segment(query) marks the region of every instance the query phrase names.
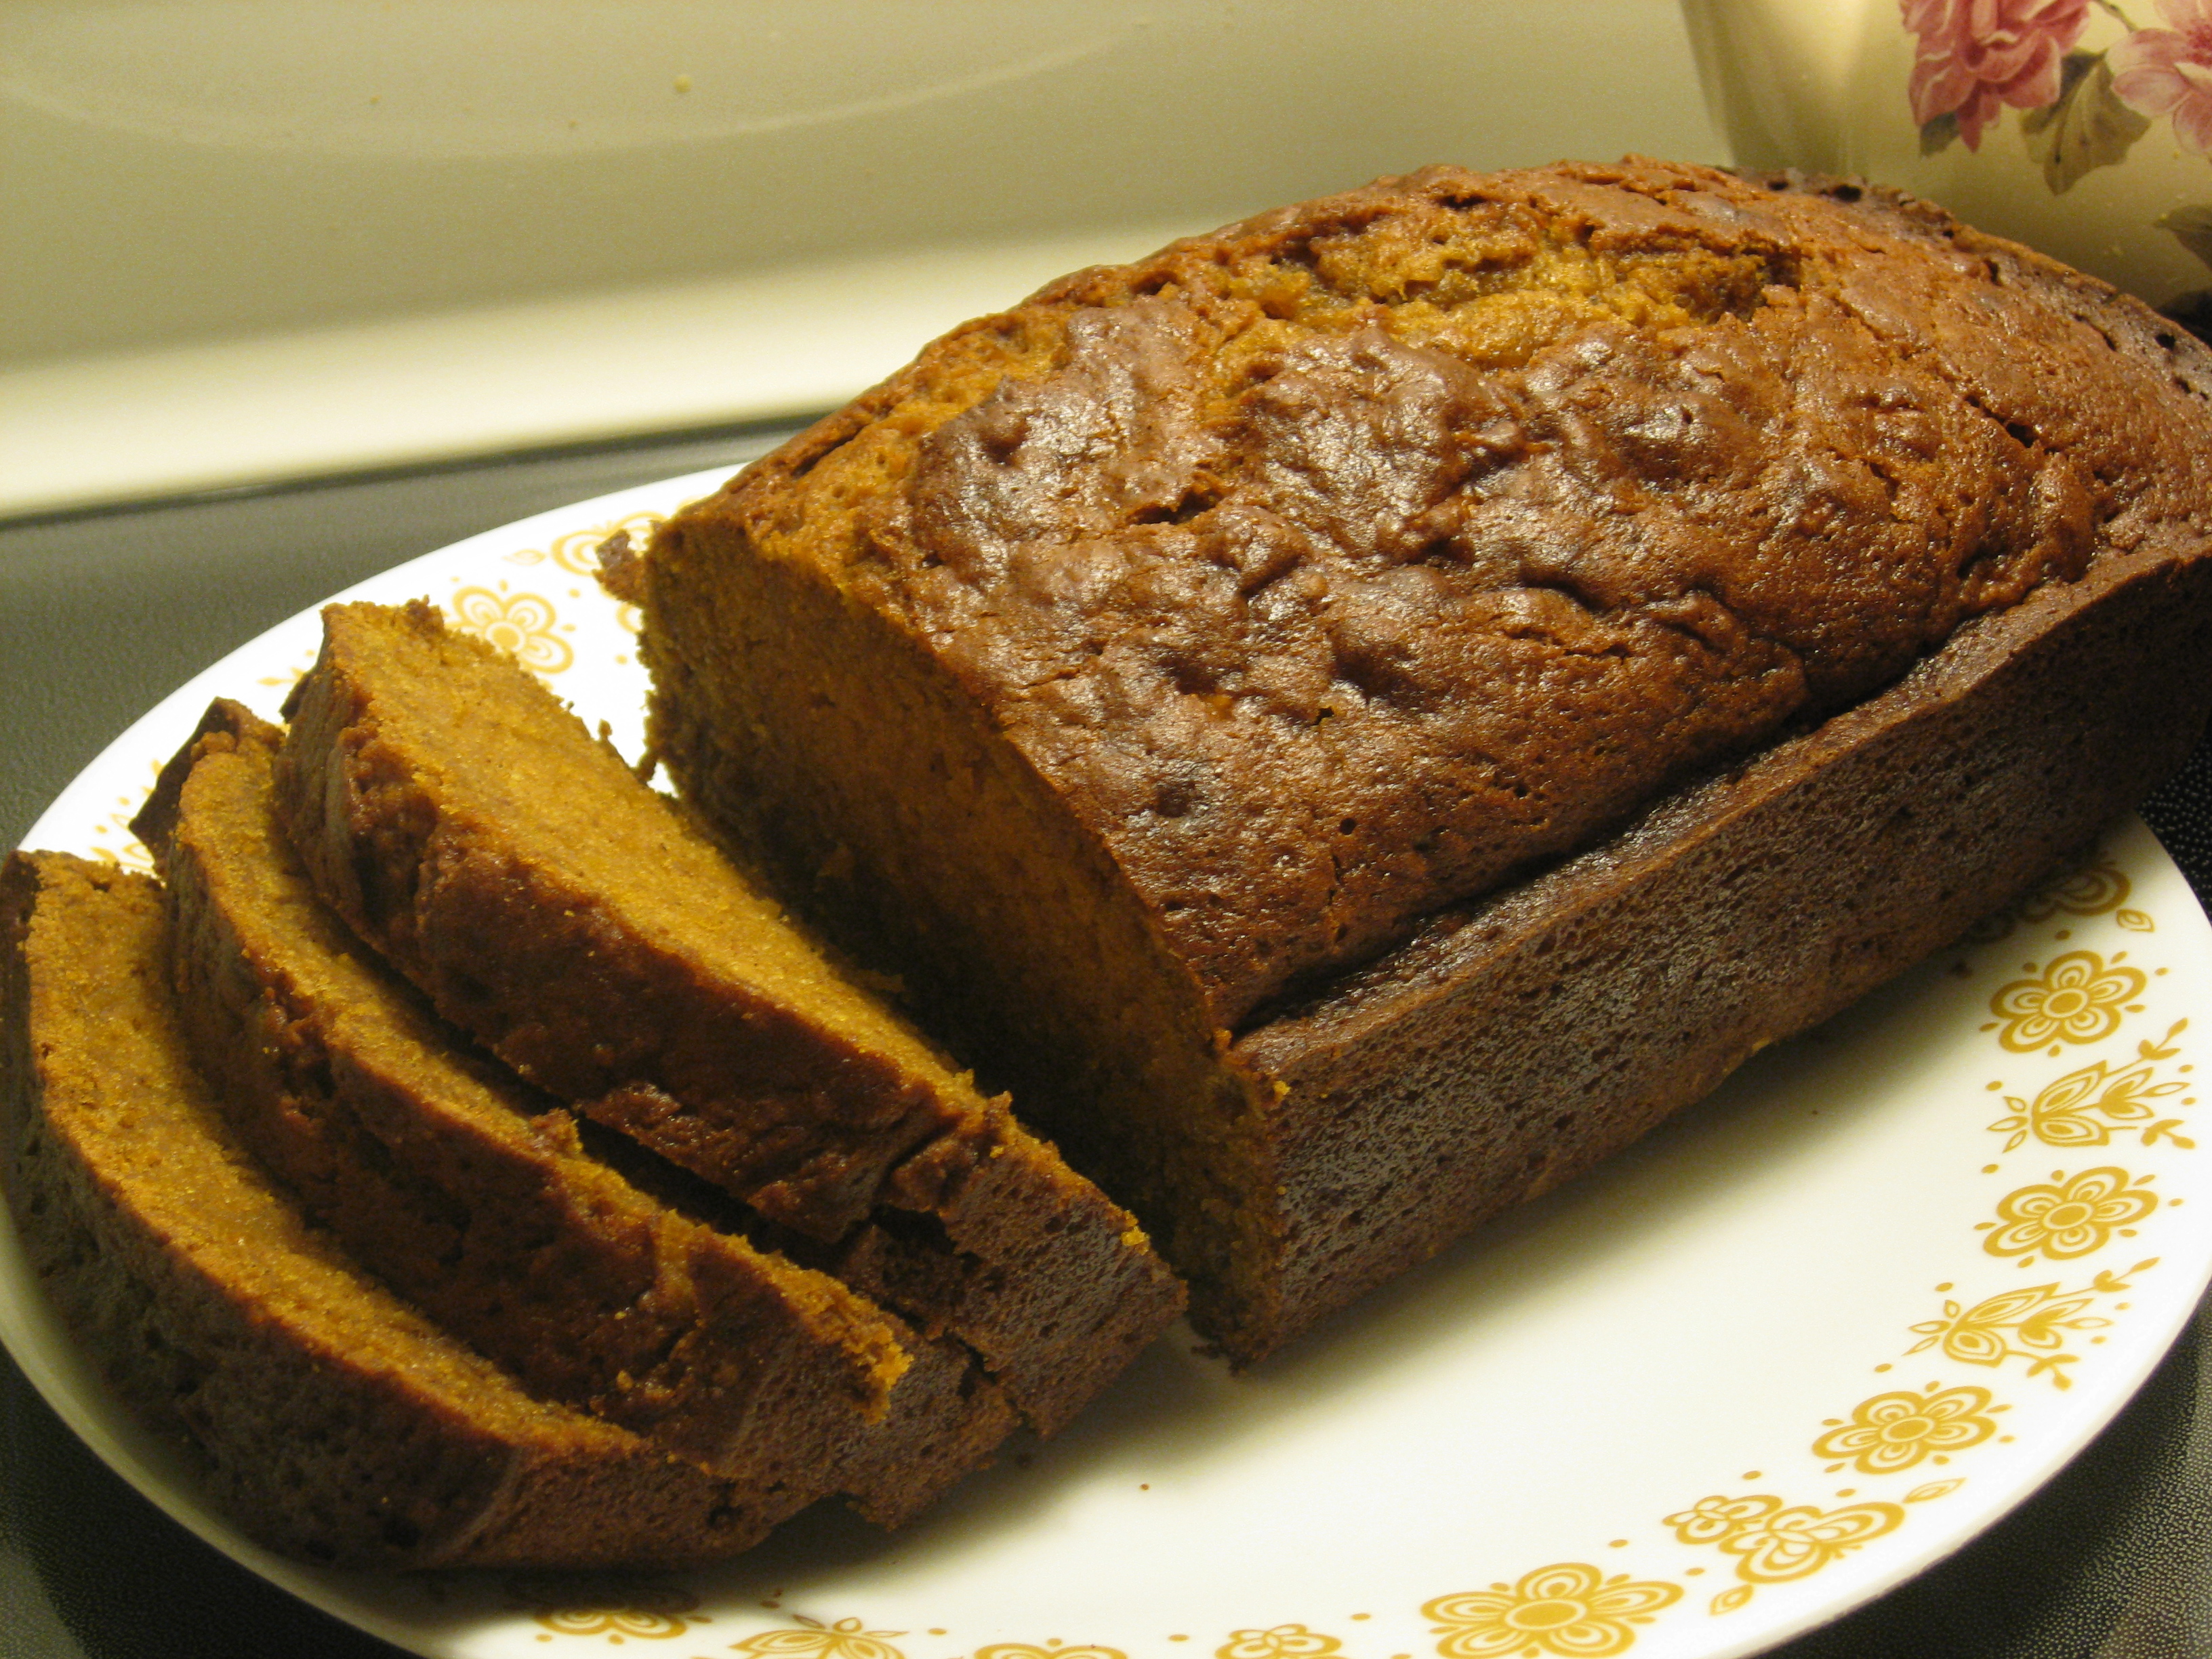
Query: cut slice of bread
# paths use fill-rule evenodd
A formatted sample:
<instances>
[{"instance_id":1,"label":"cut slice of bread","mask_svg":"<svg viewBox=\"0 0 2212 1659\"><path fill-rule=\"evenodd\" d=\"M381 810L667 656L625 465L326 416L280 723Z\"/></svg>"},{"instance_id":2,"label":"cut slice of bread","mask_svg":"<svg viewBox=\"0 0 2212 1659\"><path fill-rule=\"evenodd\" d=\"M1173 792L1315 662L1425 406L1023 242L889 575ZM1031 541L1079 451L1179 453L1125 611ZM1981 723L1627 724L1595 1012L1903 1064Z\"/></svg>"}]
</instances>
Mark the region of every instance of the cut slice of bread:
<instances>
[{"instance_id":1,"label":"cut slice of bread","mask_svg":"<svg viewBox=\"0 0 2212 1659\"><path fill-rule=\"evenodd\" d=\"M9 1202L40 1284L116 1393L154 1425L189 1442L217 1504L261 1542L317 1561L408 1566L599 1566L671 1565L732 1554L757 1542L793 1506L790 1494L712 1478L623 1429L537 1398L359 1269L324 1231L308 1224L240 1142L187 1056L167 987L170 957L161 895L150 878L60 854L11 854L0 875L0 1115Z\"/></svg>"},{"instance_id":2,"label":"cut slice of bread","mask_svg":"<svg viewBox=\"0 0 2212 1659\"><path fill-rule=\"evenodd\" d=\"M391 975L315 897L276 820L270 769L282 732L228 701L217 701L134 825L161 856L172 907L175 979L184 1026L237 1132L363 1265L540 1395L592 1411L719 1474L803 1500L848 1489L863 1512L883 1519L909 1516L988 1455L1015 1419L957 1343L927 1340L842 1284L672 1212L584 1152L568 1114L491 1064L462 1052L412 990Z\"/></svg>"},{"instance_id":3,"label":"cut slice of bread","mask_svg":"<svg viewBox=\"0 0 2212 1659\"><path fill-rule=\"evenodd\" d=\"M1055 1430L1176 1315L1182 1293L1133 1221L871 994L854 984L664 798L652 793L520 665L416 604L401 611L354 604L329 609L320 659L295 690L276 775L291 840L321 896L457 1024L540 1086L750 1205L929 1334L948 1334L974 1349L1024 1416L1044 1433Z\"/></svg>"}]
</instances>

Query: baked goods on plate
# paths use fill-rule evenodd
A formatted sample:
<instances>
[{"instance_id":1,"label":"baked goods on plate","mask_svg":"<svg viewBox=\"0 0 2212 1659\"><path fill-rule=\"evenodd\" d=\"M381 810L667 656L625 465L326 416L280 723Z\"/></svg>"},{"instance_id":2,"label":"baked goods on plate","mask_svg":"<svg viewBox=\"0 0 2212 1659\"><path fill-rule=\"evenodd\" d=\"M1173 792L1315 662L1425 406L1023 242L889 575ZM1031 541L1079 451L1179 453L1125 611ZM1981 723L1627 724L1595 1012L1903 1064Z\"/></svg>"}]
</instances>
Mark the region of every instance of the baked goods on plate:
<instances>
[{"instance_id":1,"label":"baked goods on plate","mask_svg":"<svg viewBox=\"0 0 2212 1659\"><path fill-rule=\"evenodd\" d=\"M866 1640L912 1659L1006 1645L1101 1644L1130 1655L1296 1638L1298 1652L1413 1651L1494 1638L1522 1603L1578 1597L1595 1628L1645 1653L1715 1655L1759 1647L1865 1597L1955 1545L2036 1483L2122 1401L2192 1304L2207 1266L2186 1078L2207 981L2203 924L2169 865L2132 829L2094 851L2082 876L2012 915L2005 938L1947 953L1802 1042L1769 1049L1701 1110L1366 1301L1359 1315L1237 1382L1178 1343L1156 1346L1119 1388L1027 1463L1006 1458L889 1549L818 1513L726 1568L586 1585L485 1577L441 1591L307 1571L256 1550L144 1448L17 1278L0 1278L9 1346L95 1444L205 1533L313 1600L423 1651L529 1652L631 1629L764 1651L823 1651ZM427 593L459 624L503 638L633 754L642 688L624 615L560 564L561 552L698 497L717 481L693 477L523 523L392 574L360 596L394 603ZM154 714L59 803L38 833L46 844L129 850L111 822L219 692L261 702L313 660L319 623L303 617L216 669ZM2066 1258L2008 1215L2039 1210L2039 1193L2114 1170L2130 1218ZM1959 1427L1885 1459L1860 1443L1909 1395ZM1802 1522L1818 1527L1819 1550L1765 1549ZM2079 1091L2095 1067L2126 1087Z\"/></svg>"},{"instance_id":2,"label":"baked goods on plate","mask_svg":"<svg viewBox=\"0 0 2212 1659\"><path fill-rule=\"evenodd\" d=\"M2197 1214L2211 1200L2196 1088L2203 1010L2212 1000L2212 939L2184 882L2144 831L2123 823L2100 841L2074 878L2011 916L2008 933L1946 952L1804 1039L1770 1047L1707 1102L1620 1156L1462 1243L1240 1380L1176 1339L1158 1344L1060 1437L1011 1448L895 1542L833 1510L806 1514L728 1565L617 1579L457 1578L435 1594L400 1577L322 1571L256 1543L225 1516L193 1468L125 1409L60 1325L9 1228L0 1229L0 1336L69 1425L170 1514L285 1589L411 1651L523 1657L654 1630L706 1643L823 1641L843 1621L907 1659L967 1659L991 1644L1095 1644L1158 1659L1294 1624L1347 1654L1431 1651L1438 1626L1481 1629L1476 1599L1557 1566L1680 1592L1632 1632L1632 1655L1702 1659L1766 1644L1858 1602L1962 1543L2037 1486L2122 1405L2191 1312L2212 1256ZM450 617L519 646L584 717L635 752L646 688L624 614L557 557L712 491L721 477L692 475L513 524L390 573L349 599L436 598ZM268 708L319 650L320 617L306 612L210 670L149 714L54 803L33 843L143 861L123 824L216 695ZM2004 1203L2112 1168L2164 1202L2070 1260L1989 1252ZM1857 1531L1856 1547L1810 1554L1802 1577L1752 1582L1721 1541L1683 1542L1668 1521L1722 1498L1741 1516L1808 1510ZM1967 1406L1985 1392L1987 1436L1865 1470L1831 1448L1910 1397ZM2078 1087L2100 1065L2117 1089Z\"/></svg>"}]
</instances>

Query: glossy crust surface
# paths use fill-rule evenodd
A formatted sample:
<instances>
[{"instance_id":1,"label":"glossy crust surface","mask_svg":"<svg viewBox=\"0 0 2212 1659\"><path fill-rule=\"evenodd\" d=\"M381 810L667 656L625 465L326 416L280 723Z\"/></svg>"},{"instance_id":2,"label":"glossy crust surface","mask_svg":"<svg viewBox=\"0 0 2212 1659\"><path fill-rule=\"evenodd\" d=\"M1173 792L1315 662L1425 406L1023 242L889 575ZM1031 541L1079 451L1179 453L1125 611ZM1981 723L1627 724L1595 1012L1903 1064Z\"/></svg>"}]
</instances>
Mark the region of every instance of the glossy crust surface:
<instances>
[{"instance_id":1,"label":"glossy crust surface","mask_svg":"<svg viewBox=\"0 0 2212 1659\"><path fill-rule=\"evenodd\" d=\"M930 347L908 370L755 468L702 509L776 556L815 562L929 647L1110 855L1221 1026L1237 1028L1286 987L1371 957L1431 910L1586 844L1670 784L1887 684L1967 619L2081 572L2094 550L2201 536L2212 490L2212 411L2165 359L2050 303L2050 274L1878 193L1781 189L1709 170L1638 162L1482 175L1443 167L1261 216L1128 265L1079 273Z\"/></svg>"}]
</instances>

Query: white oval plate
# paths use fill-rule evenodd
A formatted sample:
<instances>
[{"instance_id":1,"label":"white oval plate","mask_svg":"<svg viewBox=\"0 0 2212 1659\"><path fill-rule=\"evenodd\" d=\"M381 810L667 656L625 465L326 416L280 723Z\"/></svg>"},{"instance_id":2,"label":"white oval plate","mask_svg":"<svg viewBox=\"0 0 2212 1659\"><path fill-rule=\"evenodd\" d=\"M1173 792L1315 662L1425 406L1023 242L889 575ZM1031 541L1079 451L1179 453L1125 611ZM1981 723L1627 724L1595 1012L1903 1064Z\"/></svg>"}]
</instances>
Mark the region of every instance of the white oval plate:
<instances>
[{"instance_id":1,"label":"white oval plate","mask_svg":"<svg viewBox=\"0 0 2212 1659\"><path fill-rule=\"evenodd\" d=\"M204 1505L179 1456L116 1408L28 1282L12 1230L0 1229L0 1336L53 1407L121 1475L199 1536L314 1605L419 1654L522 1659L665 1641L665 1654L858 1659L1485 1659L1488 1656L1713 1659L1752 1653L1863 1602L1964 1543L2049 1477L2127 1401L2189 1316L2212 1267L2212 1147L2202 1147L2193 1072L2212 990L2212 933L2180 875L2134 819L2111 833L2085 869L1802 1040L1768 1051L1714 1097L1583 1180L1486 1230L1249 1376L1234 1379L1181 1334L1160 1344L1059 1441L1010 1453L908 1532L886 1537L825 1504L725 1568L642 1578L483 1574L408 1577L319 1571L269 1554ZM694 475L544 514L405 564L350 592L390 602L422 594L516 653L635 753L644 691L628 617L590 579L594 545L714 487L718 473ZM26 843L143 862L125 826L164 760L218 692L273 712L319 639L306 613L229 656L147 714L61 795Z\"/></svg>"}]
</instances>

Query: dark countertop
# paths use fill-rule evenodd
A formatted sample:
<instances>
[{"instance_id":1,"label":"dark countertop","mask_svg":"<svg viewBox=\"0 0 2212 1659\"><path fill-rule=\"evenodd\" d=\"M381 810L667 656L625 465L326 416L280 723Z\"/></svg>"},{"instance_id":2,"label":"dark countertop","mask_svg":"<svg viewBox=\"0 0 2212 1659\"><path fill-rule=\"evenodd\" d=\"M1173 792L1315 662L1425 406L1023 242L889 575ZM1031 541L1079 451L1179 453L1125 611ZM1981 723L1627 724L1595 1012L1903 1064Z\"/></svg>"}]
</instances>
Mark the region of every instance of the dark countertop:
<instances>
[{"instance_id":1,"label":"dark countertop","mask_svg":"<svg viewBox=\"0 0 2212 1659\"><path fill-rule=\"evenodd\" d=\"M143 710L220 656L334 591L417 555L535 512L659 478L741 461L775 441L779 428L703 432L0 524L0 838L15 846L54 795ZM1961 1553L1854 1615L1774 1651L1790 1659L2202 1659L2212 1648L2212 1309L2208 1304L2135 1401L2081 1456L2021 1509ZM169 1521L94 1458L0 1358L0 1659L225 1659L267 1654L351 1659L397 1652L269 1587ZM2212 895L2212 745L2144 810L2201 896Z\"/></svg>"}]
</instances>

